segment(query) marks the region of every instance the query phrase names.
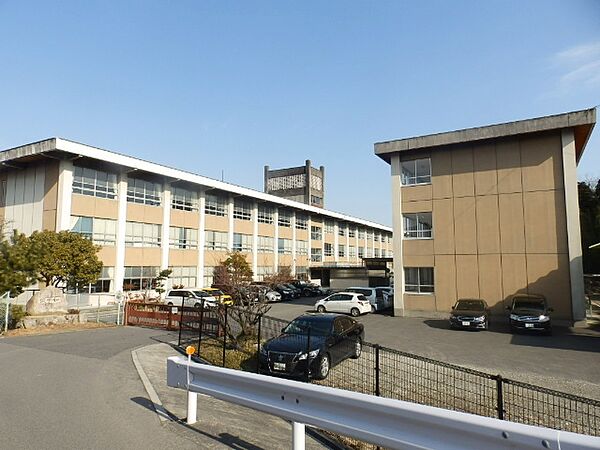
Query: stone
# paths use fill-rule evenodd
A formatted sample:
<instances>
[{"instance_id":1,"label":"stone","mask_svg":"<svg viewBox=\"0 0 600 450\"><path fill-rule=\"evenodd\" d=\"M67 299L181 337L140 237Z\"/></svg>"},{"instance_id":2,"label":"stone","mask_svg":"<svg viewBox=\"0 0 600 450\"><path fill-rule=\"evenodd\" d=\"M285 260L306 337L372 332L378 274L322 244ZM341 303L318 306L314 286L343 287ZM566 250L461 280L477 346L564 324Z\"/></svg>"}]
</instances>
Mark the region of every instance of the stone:
<instances>
[{"instance_id":1,"label":"stone","mask_svg":"<svg viewBox=\"0 0 600 450\"><path fill-rule=\"evenodd\" d=\"M35 293L31 299L26 303L26 312L30 315L42 315L63 314L67 313L68 305L65 296L62 291L63 290L53 287L46 287Z\"/></svg>"}]
</instances>

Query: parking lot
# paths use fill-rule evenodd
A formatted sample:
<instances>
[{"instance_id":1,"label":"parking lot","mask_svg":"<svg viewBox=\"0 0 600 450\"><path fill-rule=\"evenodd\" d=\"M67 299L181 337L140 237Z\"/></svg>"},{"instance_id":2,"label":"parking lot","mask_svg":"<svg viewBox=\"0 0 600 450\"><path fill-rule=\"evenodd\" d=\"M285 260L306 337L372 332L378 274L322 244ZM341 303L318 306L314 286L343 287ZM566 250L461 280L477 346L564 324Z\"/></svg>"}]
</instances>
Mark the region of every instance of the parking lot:
<instances>
[{"instance_id":1,"label":"parking lot","mask_svg":"<svg viewBox=\"0 0 600 450\"><path fill-rule=\"evenodd\" d=\"M489 331L470 331L450 330L446 320L394 317L387 313L366 314L358 318L365 326L366 341L380 345L463 366L469 367L521 381L600 400L600 388L598 372L600 365L600 333L589 330L579 333L556 327L552 336L511 334L507 324L496 319ZM289 320L299 315L314 310L314 305L319 297L304 298L273 304L268 316Z\"/></svg>"}]
</instances>

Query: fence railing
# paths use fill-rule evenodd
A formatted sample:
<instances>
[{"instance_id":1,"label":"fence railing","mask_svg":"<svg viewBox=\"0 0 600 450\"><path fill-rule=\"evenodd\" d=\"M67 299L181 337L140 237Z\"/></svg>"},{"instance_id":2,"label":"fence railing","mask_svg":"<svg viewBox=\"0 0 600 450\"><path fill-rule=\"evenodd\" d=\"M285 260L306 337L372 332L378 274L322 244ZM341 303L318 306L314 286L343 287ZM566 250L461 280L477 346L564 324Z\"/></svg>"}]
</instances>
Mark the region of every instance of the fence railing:
<instances>
[{"instance_id":1,"label":"fence railing","mask_svg":"<svg viewBox=\"0 0 600 450\"><path fill-rule=\"evenodd\" d=\"M364 342L361 355L357 359L348 358L333 366L325 380L310 380L318 384L373 395L523 423L600 437L600 401L556 391L491 374ZM267 341L280 335L283 327L289 322L280 319L249 313L246 309L234 307L213 308L178 308L178 317L171 316L170 323L179 329L178 345L183 348L191 344L197 349L194 356L218 366L256 372L260 370L259 355L261 346ZM350 343L339 344L351 347ZM309 378L307 369L305 379Z\"/></svg>"}]
</instances>

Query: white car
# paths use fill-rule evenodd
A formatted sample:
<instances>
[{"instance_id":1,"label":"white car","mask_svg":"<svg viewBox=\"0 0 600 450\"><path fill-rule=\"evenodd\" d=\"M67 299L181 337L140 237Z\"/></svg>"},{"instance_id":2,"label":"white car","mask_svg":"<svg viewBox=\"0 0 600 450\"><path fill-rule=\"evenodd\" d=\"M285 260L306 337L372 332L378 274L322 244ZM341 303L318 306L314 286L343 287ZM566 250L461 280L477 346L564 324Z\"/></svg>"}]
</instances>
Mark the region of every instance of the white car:
<instances>
[{"instance_id":1,"label":"white car","mask_svg":"<svg viewBox=\"0 0 600 450\"><path fill-rule=\"evenodd\" d=\"M164 303L170 306L181 306L183 301L183 305L189 307L200 307L203 299L206 307L216 307L219 303L216 298L199 289L173 289L168 291L164 301Z\"/></svg>"},{"instance_id":2,"label":"white car","mask_svg":"<svg viewBox=\"0 0 600 450\"><path fill-rule=\"evenodd\" d=\"M364 295L352 292L340 292L328 296L316 302L315 306L315 310L322 313L325 312L348 313L354 317L371 312L372 308L370 302L366 299Z\"/></svg>"},{"instance_id":3,"label":"white car","mask_svg":"<svg viewBox=\"0 0 600 450\"><path fill-rule=\"evenodd\" d=\"M351 287L344 289L348 292L352 292L364 295L371 304L372 308L372 312L379 311L383 310L390 307L391 305L387 299L391 291L391 287Z\"/></svg>"}]
</instances>

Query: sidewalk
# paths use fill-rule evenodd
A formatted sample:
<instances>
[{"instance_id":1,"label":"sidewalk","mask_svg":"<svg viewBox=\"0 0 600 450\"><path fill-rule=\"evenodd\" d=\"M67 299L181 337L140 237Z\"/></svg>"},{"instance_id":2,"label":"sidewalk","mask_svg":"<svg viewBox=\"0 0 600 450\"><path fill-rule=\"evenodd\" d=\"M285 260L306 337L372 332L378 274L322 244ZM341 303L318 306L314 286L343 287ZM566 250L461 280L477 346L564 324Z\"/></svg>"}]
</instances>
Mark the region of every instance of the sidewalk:
<instances>
[{"instance_id":1,"label":"sidewalk","mask_svg":"<svg viewBox=\"0 0 600 450\"><path fill-rule=\"evenodd\" d=\"M171 356L181 355L168 344L160 343L151 345L132 351L133 360L161 421L167 425L176 427L175 432L185 432L204 449L245 449L250 450L291 448L291 424L280 418L200 394L198 398L198 422L193 425L184 424L187 413L186 391L168 387L166 383L166 359ZM309 434L307 426L306 449L321 449L332 448L317 441Z\"/></svg>"}]
</instances>

